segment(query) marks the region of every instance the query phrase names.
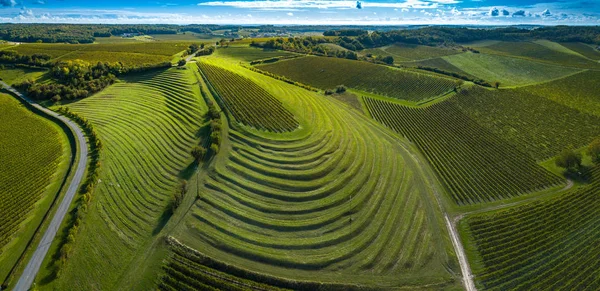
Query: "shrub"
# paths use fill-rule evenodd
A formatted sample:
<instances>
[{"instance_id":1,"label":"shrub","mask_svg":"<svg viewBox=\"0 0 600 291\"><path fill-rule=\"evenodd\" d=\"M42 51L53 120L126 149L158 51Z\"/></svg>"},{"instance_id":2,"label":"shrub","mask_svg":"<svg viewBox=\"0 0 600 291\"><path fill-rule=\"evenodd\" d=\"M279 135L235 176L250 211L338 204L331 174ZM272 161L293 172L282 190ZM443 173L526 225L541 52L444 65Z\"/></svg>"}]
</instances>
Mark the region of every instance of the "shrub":
<instances>
[{"instance_id":1,"label":"shrub","mask_svg":"<svg viewBox=\"0 0 600 291\"><path fill-rule=\"evenodd\" d=\"M587 149L587 153L591 158L594 163L600 163L600 138L596 138L588 147Z\"/></svg>"},{"instance_id":2,"label":"shrub","mask_svg":"<svg viewBox=\"0 0 600 291\"><path fill-rule=\"evenodd\" d=\"M337 85L335 92L339 94L346 92L347 88L343 85L339 85L338 87Z\"/></svg>"},{"instance_id":3,"label":"shrub","mask_svg":"<svg viewBox=\"0 0 600 291\"><path fill-rule=\"evenodd\" d=\"M328 90L325 90L324 94L326 95L330 95L334 94L334 91L330 89L326 89Z\"/></svg>"},{"instance_id":4,"label":"shrub","mask_svg":"<svg viewBox=\"0 0 600 291\"><path fill-rule=\"evenodd\" d=\"M562 151L558 156L555 161L555 163L558 167L565 168L567 171L574 172L578 171L581 167L582 158L581 154L576 152L573 149L569 148Z\"/></svg>"},{"instance_id":5,"label":"shrub","mask_svg":"<svg viewBox=\"0 0 600 291\"><path fill-rule=\"evenodd\" d=\"M186 60L184 59L180 59L178 62L178 66L183 67L181 66L185 66L186 62Z\"/></svg>"},{"instance_id":6,"label":"shrub","mask_svg":"<svg viewBox=\"0 0 600 291\"><path fill-rule=\"evenodd\" d=\"M394 58L391 56L386 56L381 59L381 61L389 65L392 65L394 62Z\"/></svg>"}]
</instances>

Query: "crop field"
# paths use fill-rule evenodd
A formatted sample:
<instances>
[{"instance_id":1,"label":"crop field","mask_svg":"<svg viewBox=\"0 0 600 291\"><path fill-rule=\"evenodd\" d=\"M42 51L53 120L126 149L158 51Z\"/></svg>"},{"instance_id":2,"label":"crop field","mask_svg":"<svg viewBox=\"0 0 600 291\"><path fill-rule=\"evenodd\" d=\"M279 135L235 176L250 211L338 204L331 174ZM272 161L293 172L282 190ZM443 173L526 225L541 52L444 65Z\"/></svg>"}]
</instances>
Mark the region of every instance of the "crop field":
<instances>
[{"instance_id":1,"label":"crop field","mask_svg":"<svg viewBox=\"0 0 600 291\"><path fill-rule=\"evenodd\" d=\"M553 46L549 45L547 41L542 44L533 42L501 42L489 46L483 47L479 49L482 53L497 54L509 56L513 56L558 64L571 67L584 68L600 68L600 64L583 57L574 52L566 53L565 50L570 50L557 43L552 43ZM562 47L562 49L558 49L555 47Z\"/></svg>"},{"instance_id":2,"label":"crop field","mask_svg":"<svg viewBox=\"0 0 600 291\"><path fill-rule=\"evenodd\" d=\"M456 73L463 76L474 78L474 76L466 72L451 64L447 61L442 58L435 58L431 59L413 62L405 62L400 64L412 67L417 67L419 66L431 68L437 68L449 72Z\"/></svg>"},{"instance_id":3,"label":"crop field","mask_svg":"<svg viewBox=\"0 0 600 291\"><path fill-rule=\"evenodd\" d=\"M541 190L562 183L562 179L552 174L536 164L534 159L520 152L475 122L449 102L443 102L424 108L412 108L389 102L365 97L364 101L372 117L381 123L405 136L419 147L443 181L455 202L460 205L489 202L517 196L522 194Z\"/></svg>"},{"instance_id":4,"label":"crop field","mask_svg":"<svg viewBox=\"0 0 600 291\"><path fill-rule=\"evenodd\" d=\"M279 100L251 81L240 75L219 67L202 62L198 65L201 70L210 84L214 89L217 96L221 98L229 112L241 123L258 129L276 132L281 132L292 131L298 128L299 124L292 114L285 108Z\"/></svg>"},{"instance_id":5,"label":"crop field","mask_svg":"<svg viewBox=\"0 0 600 291\"><path fill-rule=\"evenodd\" d=\"M375 50L369 50L369 53L373 53L375 55L382 55L377 53L377 50L384 52L384 56L387 55L393 56L396 62L401 61L414 61L430 59L461 53L461 51L451 49L447 48L427 46L421 45L417 45L402 43L398 43L393 45L382 47Z\"/></svg>"},{"instance_id":6,"label":"crop field","mask_svg":"<svg viewBox=\"0 0 600 291\"><path fill-rule=\"evenodd\" d=\"M292 280L315 281L346 286L357 284L378 286L386 288L430 284L441 287L454 285L453 279L447 268L454 269L456 265L447 244L448 238L428 184L402 141L386 133L379 125L350 109L320 95L242 68L233 63L210 61L215 65L239 72L290 107L299 118L310 121L303 133L276 136L250 133L242 129L229 129L229 145L222 149L228 153L216 161L214 170L207 175L204 187L186 219L173 234L178 240L212 258L238 267Z\"/></svg>"},{"instance_id":7,"label":"crop field","mask_svg":"<svg viewBox=\"0 0 600 291\"><path fill-rule=\"evenodd\" d=\"M455 55L442 57L448 62L469 74L477 77L492 83L498 81L501 87L510 86L517 86L528 85L555 79L579 72L580 70L573 68L569 68L540 63L527 60L498 55L494 55L469 53L463 53Z\"/></svg>"},{"instance_id":8,"label":"crop field","mask_svg":"<svg viewBox=\"0 0 600 291\"><path fill-rule=\"evenodd\" d=\"M22 68L17 67L13 68L6 68L0 69L0 79L8 84L14 84L22 82L26 80L38 80L46 74L47 70L43 69L38 69Z\"/></svg>"},{"instance_id":9,"label":"crop field","mask_svg":"<svg viewBox=\"0 0 600 291\"><path fill-rule=\"evenodd\" d=\"M561 45L584 56L585 57L596 61L600 60L600 51L597 50L591 45L575 42L568 42L566 43L561 43Z\"/></svg>"},{"instance_id":10,"label":"crop field","mask_svg":"<svg viewBox=\"0 0 600 291\"><path fill-rule=\"evenodd\" d=\"M542 96L562 105L590 114L600 117L600 91L600 72L590 70L558 80L539 85L520 88L520 91L525 91L531 94Z\"/></svg>"},{"instance_id":11,"label":"crop field","mask_svg":"<svg viewBox=\"0 0 600 291\"><path fill-rule=\"evenodd\" d=\"M68 105L71 110L88 119L93 125L103 144L100 179L95 191L92 205L81 228L72 257L64 268L64 274L53 288L64 289L82 289L93 284L100 289L114 289L118 278L134 257L135 251L140 249L161 224L161 220L171 200L172 193L176 191L181 173L193 162L189 153L192 147L198 144L197 134L207 107L201 103L195 77L192 70L169 70L143 74L113 85L96 95Z\"/></svg>"},{"instance_id":12,"label":"crop field","mask_svg":"<svg viewBox=\"0 0 600 291\"><path fill-rule=\"evenodd\" d=\"M474 268L475 279L484 290L598 290L600 286L600 251L598 244L600 237L600 167L596 166L588 175L590 184L548 200L535 202L502 210L469 216L462 222L462 227L465 231L464 239L471 245L476 256L471 259L478 268Z\"/></svg>"},{"instance_id":13,"label":"crop field","mask_svg":"<svg viewBox=\"0 0 600 291\"><path fill-rule=\"evenodd\" d=\"M234 46L226 48L218 48L217 53L221 56L234 58L245 62L249 62L257 60L266 59L276 57L286 57L296 55L295 53L288 52L286 51L254 48L252 47L241 47Z\"/></svg>"},{"instance_id":14,"label":"crop field","mask_svg":"<svg viewBox=\"0 0 600 291\"><path fill-rule=\"evenodd\" d=\"M343 85L360 90L374 93L389 97L416 102L432 98L451 91L457 84L454 80L430 75L411 72L368 63L336 58L312 57L304 57L258 66L260 69L295 80L299 82L323 89L332 89L339 85Z\"/></svg>"},{"instance_id":15,"label":"crop field","mask_svg":"<svg viewBox=\"0 0 600 291\"><path fill-rule=\"evenodd\" d=\"M494 90L479 88L461 90L457 96L450 101L471 118L490 131L509 142L521 151L528 154L539 161L547 159L556 155L569 146L582 147L591 142L595 137L600 136L600 118L565 106L540 96L527 93L522 89L514 90L510 89ZM565 100L569 95L562 95Z\"/></svg>"},{"instance_id":16,"label":"crop field","mask_svg":"<svg viewBox=\"0 0 600 291\"><path fill-rule=\"evenodd\" d=\"M11 267L19 257L31 235L30 229L35 229L39 223L39 219L34 217L38 213L43 216L48 209L50 201L57 195L58 188L52 185L59 182L63 177L66 170L61 164L67 164L66 138L59 127L30 111L12 96L0 93L0 151L1 155L0 176L0 280L4 280Z\"/></svg>"}]
</instances>

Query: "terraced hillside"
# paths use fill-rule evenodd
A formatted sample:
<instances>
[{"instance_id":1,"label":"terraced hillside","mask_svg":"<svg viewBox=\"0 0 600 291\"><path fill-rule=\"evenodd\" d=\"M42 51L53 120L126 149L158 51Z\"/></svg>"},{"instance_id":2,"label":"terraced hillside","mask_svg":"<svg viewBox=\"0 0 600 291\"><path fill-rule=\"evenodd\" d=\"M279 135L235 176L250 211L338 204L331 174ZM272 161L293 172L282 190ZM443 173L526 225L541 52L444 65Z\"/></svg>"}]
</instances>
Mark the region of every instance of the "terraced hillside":
<instances>
[{"instance_id":1,"label":"terraced hillside","mask_svg":"<svg viewBox=\"0 0 600 291\"><path fill-rule=\"evenodd\" d=\"M51 287L64 290L85 289L91 286L108 290L117 288L119 277L129 266L136 254L164 224L168 213L172 195L177 189L182 172L192 163L191 148L198 144L197 133L201 125L206 107L201 104L196 79L192 70L170 69L137 76L124 82L113 85L96 95L68 105L71 110L88 119L96 130L103 144L100 178L92 199L92 205L80 229L72 255L67 261L61 276Z\"/></svg>"},{"instance_id":2,"label":"terraced hillside","mask_svg":"<svg viewBox=\"0 0 600 291\"><path fill-rule=\"evenodd\" d=\"M442 78L426 74L420 74L403 70L395 69L369 63L336 58L312 57L303 57L259 66L260 69L289 78L296 81L323 89L332 89L339 85L345 85L349 87L394 98L416 102L435 97L448 92L456 86L456 82L451 79Z\"/></svg>"},{"instance_id":3,"label":"terraced hillside","mask_svg":"<svg viewBox=\"0 0 600 291\"><path fill-rule=\"evenodd\" d=\"M555 88L558 92L548 93L568 101L569 95L560 95L561 92L566 93L570 87L559 89L557 85L564 84L563 79L556 84L550 83L537 86L531 89L524 88L516 90L490 90L478 87L462 90L451 101L472 119L498 136L511 143L522 152L526 153L539 161L547 159L556 155L569 146L584 147L600 134L600 118L562 105L540 96L527 93L526 91L536 92L543 96L545 91L536 91L537 88L544 88L548 90ZM574 89L571 93L576 94L590 89L595 85L590 85L580 89ZM578 86L577 82L570 86ZM583 86L583 81L578 84Z\"/></svg>"},{"instance_id":4,"label":"terraced hillside","mask_svg":"<svg viewBox=\"0 0 600 291\"><path fill-rule=\"evenodd\" d=\"M600 117L600 91L600 71L589 70L572 76L551 82L534 86L523 87L520 90L547 98L553 101L566 106L586 113L595 115Z\"/></svg>"},{"instance_id":5,"label":"terraced hillside","mask_svg":"<svg viewBox=\"0 0 600 291\"><path fill-rule=\"evenodd\" d=\"M469 74L492 83L498 81L501 87L508 86L517 86L530 85L555 79L582 71L575 68L569 68L536 62L525 59L513 58L509 56L469 53L460 54L442 57L450 64Z\"/></svg>"},{"instance_id":6,"label":"terraced hillside","mask_svg":"<svg viewBox=\"0 0 600 291\"><path fill-rule=\"evenodd\" d=\"M0 284L4 279L18 259L51 203L58 193L59 187L66 172L66 167L69 161L69 150L66 137L58 126L28 110L12 96L0 92L0 152L1 156L0 169Z\"/></svg>"},{"instance_id":7,"label":"terraced hillside","mask_svg":"<svg viewBox=\"0 0 600 291\"><path fill-rule=\"evenodd\" d=\"M541 190L561 183L561 179L536 164L535 160L511 146L466 116L452 102L444 102L423 108L412 108L386 101L364 97L364 101L372 117L386 126L402 134L418 146L444 182L454 202L461 205L488 202L517 196L526 193Z\"/></svg>"},{"instance_id":8,"label":"terraced hillside","mask_svg":"<svg viewBox=\"0 0 600 291\"><path fill-rule=\"evenodd\" d=\"M590 184L551 199L529 203L521 206L466 217L461 223L464 230L463 240L471 246L474 255L471 259L476 282L485 290L598 290L600 286L600 250L598 246L600 240L600 167L596 166L588 175Z\"/></svg>"},{"instance_id":9,"label":"terraced hillside","mask_svg":"<svg viewBox=\"0 0 600 291\"><path fill-rule=\"evenodd\" d=\"M198 200L190 210L186 220L173 234L178 240L215 260L243 269L292 280L319 282L344 286L365 285L388 287L431 285L442 288L457 284L449 270L456 272L457 265L446 233L441 214L419 164L413 158L404 142L390 135L377 124L332 100L320 95L242 68L235 64L209 59L212 64L226 67L244 75L287 105L299 119L308 121L309 128L300 133L276 136L250 133L242 127L230 129L228 142L216 160L215 169L209 173Z\"/></svg>"},{"instance_id":10,"label":"terraced hillside","mask_svg":"<svg viewBox=\"0 0 600 291\"><path fill-rule=\"evenodd\" d=\"M209 88L213 89L213 93L218 96L228 110L239 123L259 129L276 132L281 132L292 131L298 128L299 124L292 114L285 108L279 100L257 85L243 76L217 66L211 65L205 62L200 62L198 65L204 77L209 84Z\"/></svg>"}]
</instances>

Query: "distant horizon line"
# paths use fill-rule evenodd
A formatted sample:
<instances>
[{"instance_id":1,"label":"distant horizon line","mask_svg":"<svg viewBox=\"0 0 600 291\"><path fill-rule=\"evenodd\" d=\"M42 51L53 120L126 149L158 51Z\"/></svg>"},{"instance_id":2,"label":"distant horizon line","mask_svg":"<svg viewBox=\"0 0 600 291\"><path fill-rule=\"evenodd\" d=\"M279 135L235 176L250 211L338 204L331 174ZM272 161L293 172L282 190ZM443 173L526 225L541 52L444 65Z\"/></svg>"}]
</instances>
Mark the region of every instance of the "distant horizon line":
<instances>
[{"instance_id":1,"label":"distant horizon line","mask_svg":"<svg viewBox=\"0 0 600 291\"><path fill-rule=\"evenodd\" d=\"M504 27L527 26L549 27L564 26L581 26L600 27L600 24L533 24L524 23L520 24L475 24L471 23L459 24L435 24L431 23L415 24L297 24L291 23L287 24L283 23L274 24L266 23L245 24L233 23L223 23L219 24L215 23L190 23L186 24L176 23L123 23L113 24L97 22L97 23L89 22L91 23L49 22L29 22L25 23L21 22L0 22L0 25L10 24L17 25L43 24L52 25L106 25L110 26L125 25L169 25L180 26L197 25L230 26L252 27L253 26L265 26L265 25L277 27L292 26L332 26L367 27L371 26L390 27L400 27L423 26L461 26L484 27Z\"/></svg>"}]
</instances>

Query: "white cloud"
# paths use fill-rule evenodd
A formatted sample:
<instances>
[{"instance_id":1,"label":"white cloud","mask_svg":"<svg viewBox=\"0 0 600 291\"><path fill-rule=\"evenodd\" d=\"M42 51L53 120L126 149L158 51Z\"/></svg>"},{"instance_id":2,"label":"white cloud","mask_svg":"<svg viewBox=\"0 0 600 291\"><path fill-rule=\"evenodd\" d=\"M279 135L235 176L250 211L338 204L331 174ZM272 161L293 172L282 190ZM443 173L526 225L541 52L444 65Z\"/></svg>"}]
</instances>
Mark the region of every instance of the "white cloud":
<instances>
[{"instance_id":1,"label":"white cloud","mask_svg":"<svg viewBox=\"0 0 600 291\"><path fill-rule=\"evenodd\" d=\"M287 14L288 16L292 16L295 15L291 12L288 12Z\"/></svg>"},{"instance_id":2,"label":"white cloud","mask_svg":"<svg viewBox=\"0 0 600 291\"><path fill-rule=\"evenodd\" d=\"M18 4L17 3L15 0L0 0L0 6L7 7L13 7Z\"/></svg>"},{"instance_id":3,"label":"white cloud","mask_svg":"<svg viewBox=\"0 0 600 291\"><path fill-rule=\"evenodd\" d=\"M502 15L505 16L511 15L510 14L510 12L508 10L504 9L502 9L501 12Z\"/></svg>"},{"instance_id":4,"label":"white cloud","mask_svg":"<svg viewBox=\"0 0 600 291\"><path fill-rule=\"evenodd\" d=\"M402 7L401 12L407 12L410 10L407 8L403 8Z\"/></svg>"},{"instance_id":5,"label":"white cloud","mask_svg":"<svg viewBox=\"0 0 600 291\"><path fill-rule=\"evenodd\" d=\"M552 13L548 10L550 9L545 9L541 14L542 16L547 17L552 15Z\"/></svg>"},{"instance_id":6,"label":"white cloud","mask_svg":"<svg viewBox=\"0 0 600 291\"><path fill-rule=\"evenodd\" d=\"M495 7L493 7L493 9L492 7L488 13L489 16L498 16L499 14L499 10Z\"/></svg>"},{"instance_id":7,"label":"white cloud","mask_svg":"<svg viewBox=\"0 0 600 291\"><path fill-rule=\"evenodd\" d=\"M449 12L453 15L458 16L462 15L464 14L455 7Z\"/></svg>"},{"instance_id":8,"label":"white cloud","mask_svg":"<svg viewBox=\"0 0 600 291\"><path fill-rule=\"evenodd\" d=\"M254 9L284 9L297 8L295 9L306 8L335 9L342 9L355 8L357 1L335 0L324 1L316 0L268 0L246 1L237 1L217 1L203 2L196 4L199 6L215 6ZM461 2L458 0L406 0L402 2L361 2L361 8L368 8L438 8L440 4L455 4Z\"/></svg>"},{"instance_id":9,"label":"white cloud","mask_svg":"<svg viewBox=\"0 0 600 291\"><path fill-rule=\"evenodd\" d=\"M519 10L517 11L516 11L512 14L514 18L515 17L524 17L526 14L527 13L523 10Z\"/></svg>"}]
</instances>

